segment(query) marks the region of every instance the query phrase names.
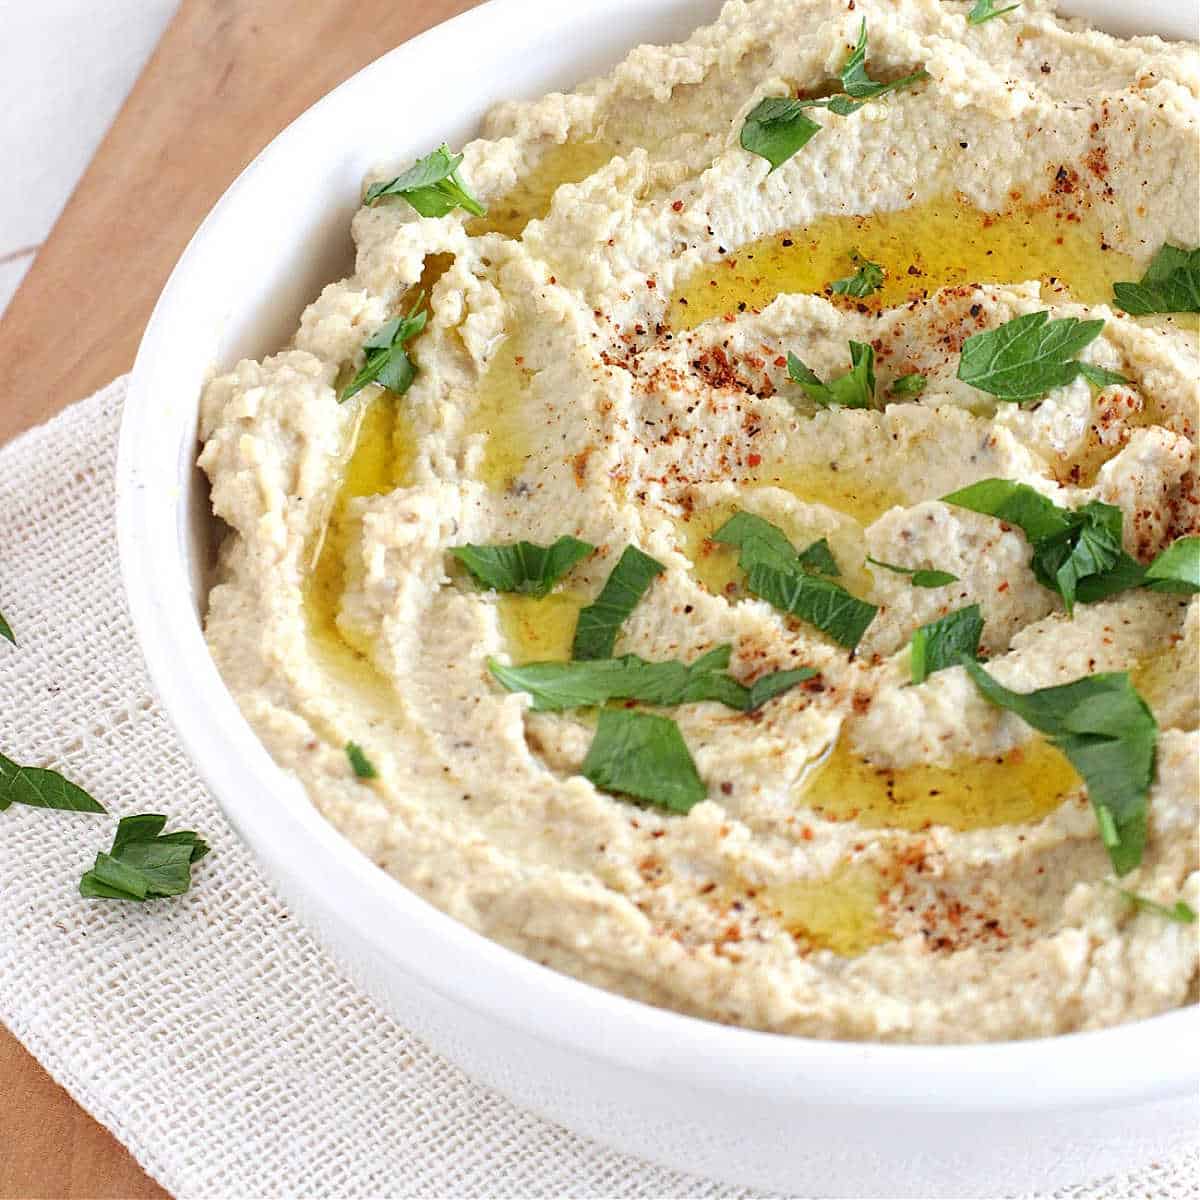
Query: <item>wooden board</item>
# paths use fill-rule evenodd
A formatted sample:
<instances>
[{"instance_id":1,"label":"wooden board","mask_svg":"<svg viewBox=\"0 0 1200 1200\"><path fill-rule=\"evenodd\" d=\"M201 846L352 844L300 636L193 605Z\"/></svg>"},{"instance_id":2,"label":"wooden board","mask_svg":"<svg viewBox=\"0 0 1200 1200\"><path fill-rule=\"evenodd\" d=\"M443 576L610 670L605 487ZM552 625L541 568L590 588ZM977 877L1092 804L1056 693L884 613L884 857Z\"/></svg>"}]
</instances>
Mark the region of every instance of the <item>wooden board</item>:
<instances>
[{"instance_id":1,"label":"wooden board","mask_svg":"<svg viewBox=\"0 0 1200 1200\"><path fill-rule=\"evenodd\" d=\"M332 87L394 46L479 2L475 0L324 0L313 4L284 0L185 0L0 323L0 444L129 370L150 311L176 259L200 221L234 177L281 128ZM164 1195L119 1145L57 1086L6 1031L0 1033L0 1142L0 1200L34 1197L142 1198Z\"/></svg>"}]
</instances>

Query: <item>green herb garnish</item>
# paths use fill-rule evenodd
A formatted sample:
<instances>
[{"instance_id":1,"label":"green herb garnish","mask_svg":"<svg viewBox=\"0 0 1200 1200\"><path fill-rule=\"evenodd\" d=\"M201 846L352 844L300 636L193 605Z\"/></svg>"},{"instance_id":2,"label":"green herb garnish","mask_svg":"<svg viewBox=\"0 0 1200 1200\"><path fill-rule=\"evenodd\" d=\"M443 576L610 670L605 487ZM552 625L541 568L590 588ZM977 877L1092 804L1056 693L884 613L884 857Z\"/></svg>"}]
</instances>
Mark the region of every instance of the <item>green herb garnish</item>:
<instances>
[{"instance_id":1,"label":"green herb garnish","mask_svg":"<svg viewBox=\"0 0 1200 1200\"><path fill-rule=\"evenodd\" d=\"M627 546L596 600L580 612L574 637L572 656L575 660L610 659L620 628L639 603L655 578L664 571L663 565L633 546Z\"/></svg>"},{"instance_id":2,"label":"green herb garnish","mask_svg":"<svg viewBox=\"0 0 1200 1200\"><path fill-rule=\"evenodd\" d=\"M1137 909L1157 915L1174 922L1184 924L1194 924L1198 918L1196 912L1182 899L1177 901L1174 906L1169 907L1119 886L1105 879L1106 884L1121 895Z\"/></svg>"},{"instance_id":3,"label":"green herb garnish","mask_svg":"<svg viewBox=\"0 0 1200 1200\"><path fill-rule=\"evenodd\" d=\"M1039 582L1061 595L1069 614L1076 600L1090 604L1143 582L1145 570L1122 549L1123 513L1116 507L1093 501L1077 510L1062 509L1027 484L990 478L944 497L944 502L988 515L1022 529L1033 548L1032 568Z\"/></svg>"},{"instance_id":4,"label":"green herb garnish","mask_svg":"<svg viewBox=\"0 0 1200 1200\"><path fill-rule=\"evenodd\" d=\"M713 535L711 540L739 547L739 567L747 574L747 590L780 610L803 619L849 649L854 649L878 611L876 607L858 599L833 581L811 575L813 569L829 574L828 563L837 566L830 553L827 562L822 565L821 541L799 555L781 529L760 517L739 511Z\"/></svg>"},{"instance_id":5,"label":"green herb garnish","mask_svg":"<svg viewBox=\"0 0 1200 1200\"><path fill-rule=\"evenodd\" d=\"M1058 592L1062 597L1068 614L1072 614L1078 587L1086 579L1102 579L1119 565L1124 555L1122 544L1123 512L1119 508L1093 501L1072 513L1068 527L1061 533L1042 540L1034 548L1032 567L1040 583Z\"/></svg>"},{"instance_id":6,"label":"green herb garnish","mask_svg":"<svg viewBox=\"0 0 1200 1200\"><path fill-rule=\"evenodd\" d=\"M1079 374L1094 386L1101 389L1116 385L1127 385L1131 382L1120 373L1093 364L1079 363Z\"/></svg>"},{"instance_id":7,"label":"green herb garnish","mask_svg":"<svg viewBox=\"0 0 1200 1200\"><path fill-rule=\"evenodd\" d=\"M890 83L880 83L870 79L866 71L867 28L865 18L860 27L857 43L844 63L840 73L843 88L846 94L814 99L772 98L764 99L748 114L739 141L744 149L768 160L773 171L787 161L821 131L822 126L807 115L806 110L823 108L843 117L853 114L869 100L925 80L930 76L923 69Z\"/></svg>"},{"instance_id":8,"label":"green herb garnish","mask_svg":"<svg viewBox=\"0 0 1200 1200\"><path fill-rule=\"evenodd\" d=\"M193 832L185 830L161 836L167 818L160 815L147 814L122 819L119 823L111 852L97 854L93 868L82 876L79 889L83 897L140 901L177 895L187 891L191 882L191 865L209 853L209 847Z\"/></svg>"},{"instance_id":9,"label":"green herb garnish","mask_svg":"<svg viewBox=\"0 0 1200 1200\"><path fill-rule=\"evenodd\" d=\"M490 658L487 666L507 690L530 693L535 711L551 711L599 705L615 700L632 701L664 707L715 701L741 712L753 712L769 701L818 674L809 668L776 672L762 677L750 688L726 673L733 651L729 645L716 648L688 666L680 662L649 662L633 654L619 658L567 663L551 662L509 667Z\"/></svg>"},{"instance_id":10,"label":"green herb garnish","mask_svg":"<svg viewBox=\"0 0 1200 1200\"><path fill-rule=\"evenodd\" d=\"M870 79L866 69L866 60L868 36L866 18L861 23L856 45L843 65L840 75L844 91L853 98L862 100L875 98L913 85L929 78L928 73L922 69L889 83L883 83Z\"/></svg>"},{"instance_id":11,"label":"green herb garnish","mask_svg":"<svg viewBox=\"0 0 1200 1200\"><path fill-rule=\"evenodd\" d=\"M1114 297L1117 304L1130 315L1139 316L1159 313L1200 312L1200 248L1190 251L1166 243L1159 250L1139 283L1123 282L1114 284Z\"/></svg>"},{"instance_id":12,"label":"green herb garnish","mask_svg":"<svg viewBox=\"0 0 1200 1200\"><path fill-rule=\"evenodd\" d=\"M914 569L884 562L868 556L866 561L873 565L897 574L909 576L914 587L926 589L936 589L959 581L957 576L944 571L929 569Z\"/></svg>"},{"instance_id":13,"label":"green herb garnish","mask_svg":"<svg viewBox=\"0 0 1200 1200\"><path fill-rule=\"evenodd\" d=\"M878 611L877 607L859 599L832 581L797 572L783 572L769 566L757 565L748 573L747 589L781 611L800 618L825 633L839 644L851 650L856 647Z\"/></svg>"},{"instance_id":14,"label":"green herb garnish","mask_svg":"<svg viewBox=\"0 0 1200 1200\"><path fill-rule=\"evenodd\" d=\"M539 598L545 597L562 577L595 550L594 546L570 536L563 536L547 547L524 541L507 544L485 545L468 545L451 549L450 553L462 563L481 587L499 592L524 594Z\"/></svg>"},{"instance_id":15,"label":"green herb garnish","mask_svg":"<svg viewBox=\"0 0 1200 1200\"><path fill-rule=\"evenodd\" d=\"M1101 334L1105 324L1103 320L1083 321L1073 317L1050 320L1048 311L1042 310L1016 318L995 329L971 336L963 345L958 370L960 380L1004 401L1021 402L1038 399L1053 388L1068 385L1082 373L1084 367L1074 357Z\"/></svg>"},{"instance_id":16,"label":"green herb garnish","mask_svg":"<svg viewBox=\"0 0 1200 1200\"><path fill-rule=\"evenodd\" d=\"M11 644L16 645L16 640L12 630L9 624L4 617L3 613L0 613L0 636L9 641Z\"/></svg>"},{"instance_id":17,"label":"green herb garnish","mask_svg":"<svg viewBox=\"0 0 1200 1200\"><path fill-rule=\"evenodd\" d=\"M1123 550L1123 515L1121 509L1094 500L1077 510L1062 509L1028 485L991 478L942 498L945 502L994 517L1022 529L1033 548L1032 568L1040 583L1062 595L1069 613L1075 602L1094 603L1136 587L1178 594L1200 593L1200 537L1192 535L1178 539L1146 569Z\"/></svg>"},{"instance_id":18,"label":"green herb garnish","mask_svg":"<svg viewBox=\"0 0 1200 1200\"><path fill-rule=\"evenodd\" d=\"M927 378L919 373L911 373L900 377L893 381L888 390L894 396L898 398L908 398L917 396L923 393L927 385Z\"/></svg>"},{"instance_id":19,"label":"green herb garnish","mask_svg":"<svg viewBox=\"0 0 1200 1200\"><path fill-rule=\"evenodd\" d=\"M600 789L650 802L677 813L685 814L706 797L707 792L676 722L664 717L635 711L601 709L595 736L581 769L582 775Z\"/></svg>"},{"instance_id":20,"label":"green herb garnish","mask_svg":"<svg viewBox=\"0 0 1200 1200\"><path fill-rule=\"evenodd\" d=\"M833 555L827 539L821 538L808 547L798 555L798 562L802 569L813 573L835 577L841 576L840 569Z\"/></svg>"},{"instance_id":21,"label":"green herb garnish","mask_svg":"<svg viewBox=\"0 0 1200 1200\"><path fill-rule=\"evenodd\" d=\"M978 25L1013 10L1019 6L1019 2L1000 9L994 8L995 0L976 0L967 17L968 23L972 25Z\"/></svg>"},{"instance_id":22,"label":"green herb garnish","mask_svg":"<svg viewBox=\"0 0 1200 1200\"><path fill-rule=\"evenodd\" d=\"M714 542L733 546L739 549L739 568L747 573L755 564L767 564L783 570L802 568L801 558L784 532L772 523L754 514L738 510L709 539ZM804 553L809 554L817 544Z\"/></svg>"},{"instance_id":23,"label":"green herb garnish","mask_svg":"<svg viewBox=\"0 0 1200 1200\"><path fill-rule=\"evenodd\" d=\"M881 265L860 257L856 252L851 259L858 265L853 275L835 280L830 286L833 293L847 295L858 298L864 298L879 290L883 284L885 272Z\"/></svg>"},{"instance_id":24,"label":"green herb garnish","mask_svg":"<svg viewBox=\"0 0 1200 1200\"><path fill-rule=\"evenodd\" d=\"M875 353L872 345L850 341L851 370L827 383L822 382L816 374L793 353L789 352L787 357L789 378L800 386L807 396L822 407L871 408L875 400Z\"/></svg>"},{"instance_id":25,"label":"green herb garnish","mask_svg":"<svg viewBox=\"0 0 1200 1200\"><path fill-rule=\"evenodd\" d=\"M1141 864L1146 838L1148 793L1154 777L1158 726L1152 712L1131 683L1128 673L1102 674L1021 695L1002 686L977 664L965 658L962 663L987 700L1015 714L1046 736L1068 758L1085 783L1103 841L1117 876L1123 876Z\"/></svg>"},{"instance_id":26,"label":"green herb garnish","mask_svg":"<svg viewBox=\"0 0 1200 1200\"><path fill-rule=\"evenodd\" d=\"M1183 594L1200 594L1200 536L1193 535L1180 538L1158 556L1144 573L1145 587L1155 591Z\"/></svg>"},{"instance_id":27,"label":"green herb garnish","mask_svg":"<svg viewBox=\"0 0 1200 1200\"><path fill-rule=\"evenodd\" d=\"M422 308L425 297L423 292L408 315L390 320L364 343L365 364L339 396L339 403L344 403L370 384L374 383L397 395L402 395L408 391L416 376L416 370L403 345L418 335L425 327L428 315Z\"/></svg>"},{"instance_id":28,"label":"green herb garnish","mask_svg":"<svg viewBox=\"0 0 1200 1200\"><path fill-rule=\"evenodd\" d=\"M772 172L787 161L824 128L805 114L805 109L812 106L810 102L787 98L768 98L760 102L747 116L740 138L740 144L744 149L770 161Z\"/></svg>"},{"instance_id":29,"label":"green herb garnish","mask_svg":"<svg viewBox=\"0 0 1200 1200\"><path fill-rule=\"evenodd\" d=\"M458 207L476 216L486 215L486 208L471 195L456 173L463 160L463 155L452 155L447 145L443 145L392 180L372 185L365 194L364 204L370 206L385 196L400 195L421 215L427 217L443 217Z\"/></svg>"},{"instance_id":30,"label":"green herb garnish","mask_svg":"<svg viewBox=\"0 0 1200 1200\"><path fill-rule=\"evenodd\" d=\"M747 573L756 565L769 565L785 571L800 569L808 573L835 577L840 576L840 570L826 538L821 538L798 553L781 529L763 518L744 511L738 511L711 536L710 541L734 546L739 549L739 568Z\"/></svg>"},{"instance_id":31,"label":"green herb garnish","mask_svg":"<svg viewBox=\"0 0 1200 1200\"><path fill-rule=\"evenodd\" d=\"M974 604L951 613L940 619L922 626L914 633L911 645L911 671L913 684L921 684L932 674L960 663L965 655L973 660L977 659L984 623L979 604Z\"/></svg>"},{"instance_id":32,"label":"green herb garnish","mask_svg":"<svg viewBox=\"0 0 1200 1200\"><path fill-rule=\"evenodd\" d=\"M22 766L0 753L0 812L17 803L37 808L86 813L105 813L105 809L83 789L68 780L56 771L44 768Z\"/></svg>"},{"instance_id":33,"label":"green herb garnish","mask_svg":"<svg viewBox=\"0 0 1200 1200\"><path fill-rule=\"evenodd\" d=\"M374 766L361 747L353 742L347 742L345 749L349 762L356 777L363 780L369 780L377 778L377 772Z\"/></svg>"}]
</instances>

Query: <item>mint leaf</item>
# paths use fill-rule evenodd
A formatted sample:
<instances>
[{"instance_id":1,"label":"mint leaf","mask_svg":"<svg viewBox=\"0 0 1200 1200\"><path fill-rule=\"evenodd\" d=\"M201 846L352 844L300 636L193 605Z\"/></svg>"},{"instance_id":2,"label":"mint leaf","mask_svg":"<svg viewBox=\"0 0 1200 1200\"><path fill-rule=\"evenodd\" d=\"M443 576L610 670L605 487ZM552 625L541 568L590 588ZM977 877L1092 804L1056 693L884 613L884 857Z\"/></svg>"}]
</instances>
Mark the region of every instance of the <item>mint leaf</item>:
<instances>
[{"instance_id":1,"label":"mint leaf","mask_svg":"<svg viewBox=\"0 0 1200 1200\"><path fill-rule=\"evenodd\" d=\"M1053 388L1070 384L1081 372L1082 366L1074 357L1101 334L1104 320L1083 321L1072 317L1050 321L1048 312L1044 310L1013 319L998 328L969 337L962 348L958 372L959 380L1005 401L1022 402L1040 398Z\"/></svg>"},{"instance_id":2,"label":"mint leaf","mask_svg":"<svg viewBox=\"0 0 1200 1200\"><path fill-rule=\"evenodd\" d=\"M187 891L191 882L191 865L210 853L207 844L191 830L161 835L167 817L155 814L145 814L120 820L110 853L98 853L93 868L84 874L80 882L80 894L85 897L141 901L181 894Z\"/></svg>"},{"instance_id":3,"label":"mint leaf","mask_svg":"<svg viewBox=\"0 0 1200 1200\"><path fill-rule=\"evenodd\" d=\"M1145 585L1146 568L1123 551L1115 565L1102 575L1085 577L1077 581L1075 602L1089 604L1096 603L1115 595Z\"/></svg>"},{"instance_id":4,"label":"mint leaf","mask_svg":"<svg viewBox=\"0 0 1200 1200\"><path fill-rule=\"evenodd\" d=\"M1035 544L1044 539L1063 532L1071 527L1068 510L1060 509L1049 499L1027 484L998 479L986 479L943 497L945 503L997 518L1005 523L1021 528L1030 542Z\"/></svg>"},{"instance_id":5,"label":"mint leaf","mask_svg":"<svg viewBox=\"0 0 1200 1200\"><path fill-rule=\"evenodd\" d=\"M866 59L868 35L866 18L861 23L857 42L842 67L840 74L844 92L856 99L871 99L915 84L929 78L928 73L923 69L890 83L883 83L870 79L866 69Z\"/></svg>"},{"instance_id":6,"label":"mint leaf","mask_svg":"<svg viewBox=\"0 0 1200 1200\"><path fill-rule=\"evenodd\" d=\"M1040 583L1062 595L1068 614L1073 612L1077 588L1082 580L1092 577L1103 577L1119 564L1123 556L1122 537L1123 513L1119 508L1097 502L1090 503L1070 514L1071 525L1062 532L1041 540L1035 546L1031 565Z\"/></svg>"},{"instance_id":7,"label":"mint leaf","mask_svg":"<svg viewBox=\"0 0 1200 1200\"><path fill-rule=\"evenodd\" d=\"M804 620L826 634L839 644L851 650L856 647L879 610L875 606L859 599L832 581L796 571L784 571L758 563L748 573L747 588L752 594L765 600L779 610Z\"/></svg>"},{"instance_id":8,"label":"mint leaf","mask_svg":"<svg viewBox=\"0 0 1200 1200\"><path fill-rule=\"evenodd\" d=\"M824 574L837 574L837 565L824 539L810 546L802 555L798 554L782 530L760 517L744 512L737 512L712 537L713 541L738 546L739 566L747 575L747 590L781 610L804 619L849 649L854 648L878 611L876 607L859 600L833 581L814 577L808 572L815 570Z\"/></svg>"},{"instance_id":9,"label":"mint leaf","mask_svg":"<svg viewBox=\"0 0 1200 1200\"><path fill-rule=\"evenodd\" d=\"M353 742L348 742L345 747L346 754L356 777L363 780L377 779L377 771L361 747Z\"/></svg>"},{"instance_id":10,"label":"mint leaf","mask_svg":"<svg viewBox=\"0 0 1200 1200\"><path fill-rule=\"evenodd\" d=\"M22 766L0 753L0 812L17 803L37 808L86 813L104 813L105 809L85 791L54 770Z\"/></svg>"},{"instance_id":11,"label":"mint leaf","mask_svg":"<svg viewBox=\"0 0 1200 1200\"><path fill-rule=\"evenodd\" d=\"M736 546L739 550L739 568L747 573L756 564L770 565L782 570L791 570L800 566L800 557L784 532L772 523L756 515L739 510L711 536L710 541Z\"/></svg>"},{"instance_id":12,"label":"mint leaf","mask_svg":"<svg viewBox=\"0 0 1200 1200\"><path fill-rule=\"evenodd\" d=\"M485 545L468 545L451 549L450 553L462 563L481 587L499 592L524 594L539 598L545 597L565 574L595 550L594 546L570 536L561 536L549 548L525 541L507 544Z\"/></svg>"},{"instance_id":13,"label":"mint leaf","mask_svg":"<svg viewBox=\"0 0 1200 1200\"><path fill-rule=\"evenodd\" d=\"M507 690L528 692L533 698L534 711L557 711L570 708L600 705L615 700L634 701L664 707L712 701L742 712L751 712L793 687L814 677L817 672L807 668L773 673L760 679L750 689L726 673L732 651L730 646L722 646L688 666L680 662L649 662L633 654L621 658L567 663L538 663L515 667L489 660L488 665L493 675Z\"/></svg>"},{"instance_id":14,"label":"mint leaf","mask_svg":"<svg viewBox=\"0 0 1200 1200\"><path fill-rule=\"evenodd\" d=\"M761 677L750 687L747 705L744 712L756 712L769 702L797 686L817 676L819 672L812 668L797 668L767 674Z\"/></svg>"},{"instance_id":15,"label":"mint leaf","mask_svg":"<svg viewBox=\"0 0 1200 1200\"><path fill-rule=\"evenodd\" d=\"M909 576L914 586L926 589L936 589L959 581L957 576L943 571L928 569L913 569L887 563L868 556L867 562L876 566L898 574Z\"/></svg>"},{"instance_id":16,"label":"mint leaf","mask_svg":"<svg viewBox=\"0 0 1200 1200\"><path fill-rule=\"evenodd\" d=\"M1195 594L1200 592L1200 537L1192 535L1180 538L1158 556L1145 572L1145 586L1155 591L1183 594Z\"/></svg>"},{"instance_id":17,"label":"mint leaf","mask_svg":"<svg viewBox=\"0 0 1200 1200\"><path fill-rule=\"evenodd\" d=\"M422 292L408 316L394 318L383 326L364 343L365 364L338 397L339 403L344 403L370 384L374 383L397 395L406 394L416 377L416 369L404 348L404 343L417 336L425 327L427 316L426 311L421 311L425 296Z\"/></svg>"},{"instance_id":18,"label":"mint leaf","mask_svg":"<svg viewBox=\"0 0 1200 1200\"><path fill-rule=\"evenodd\" d=\"M840 569L833 555L827 539L822 538L808 547L798 555L797 562L803 570L822 575L837 577L841 574Z\"/></svg>"},{"instance_id":19,"label":"mint leaf","mask_svg":"<svg viewBox=\"0 0 1200 1200\"><path fill-rule=\"evenodd\" d=\"M973 604L919 628L913 635L911 646L911 671L913 684L921 684L933 673L959 664L965 656L972 660L977 659L984 623L979 604Z\"/></svg>"},{"instance_id":20,"label":"mint leaf","mask_svg":"<svg viewBox=\"0 0 1200 1200\"><path fill-rule=\"evenodd\" d=\"M871 408L875 398L875 352L871 345L850 340L851 371L825 384L793 353L789 352L787 357L789 377L813 400L821 406L837 406L851 408Z\"/></svg>"},{"instance_id":21,"label":"mint leaf","mask_svg":"<svg viewBox=\"0 0 1200 1200\"><path fill-rule=\"evenodd\" d=\"M1119 373L1091 364L1079 363L1079 374L1094 386L1101 389L1116 385L1127 385L1131 382Z\"/></svg>"},{"instance_id":22,"label":"mint leaf","mask_svg":"<svg viewBox=\"0 0 1200 1200\"><path fill-rule=\"evenodd\" d=\"M364 205L371 206L385 196L400 195L421 215L427 217L441 217L459 207L476 216L486 215L486 208L470 194L456 173L463 160L463 155L452 155L447 145L443 145L429 155L417 161L411 168L387 182L376 183L369 188L364 198Z\"/></svg>"},{"instance_id":23,"label":"mint leaf","mask_svg":"<svg viewBox=\"0 0 1200 1200\"><path fill-rule=\"evenodd\" d=\"M1184 924L1194 924L1197 919L1197 914L1184 900L1178 900L1175 905L1170 907L1121 887L1105 879L1106 884L1121 895L1138 910L1155 914L1174 922Z\"/></svg>"},{"instance_id":24,"label":"mint leaf","mask_svg":"<svg viewBox=\"0 0 1200 1200\"><path fill-rule=\"evenodd\" d=\"M767 520L744 511L738 511L710 537L712 541L739 547L739 568L747 573L755 564L771 565L783 570L792 570L798 567L806 572L838 577L840 570L826 538L820 539L798 553L782 530Z\"/></svg>"},{"instance_id":25,"label":"mint leaf","mask_svg":"<svg viewBox=\"0 0 1200 1200\"><path fill-rule=\"evenodd\" d=\"M601 790L643 800L684 815L707 796L707 792L680 731L674 721L660 716L632 711L601 709L595 736L581 769L581 774Z\"/></svg>"},{"instance_id":26,"label":"mint leaf","mask_svg":"<svg viewBox=\"0 0 1200 1200\"><path fill-rule=\"evenodd\" d=\"M972 25L978 25L1013 10L1019 6L1019 2L1000 9L994 8L995 0L975 0L974 5L967 17L968 23Z\"/></svg>"},{"instance_id":27,"label":"mint leaf","mask_svg":"<svg viewBox=\"0 0 1200 1200\"><path fill-rule=\"evenodd\" d=\"M16 639L10 626L4 617L3 613L0 613L0 636L9 641L11 644L16 645Z\"/></svg>"},{"instance_id":28,"label":"mint leaf","mask_svg":"<svg viewBox=\"0 0 1200 1200\"><path fill-rule=\"evenodd\" d=\"M1032 568L1040 584L1060 594L1070 614L1076 601L1093 603L1144 583L1146 571L1122 549L1123 514L1119 508L1093 501L1077 510L1060 509L1029 485L994 479L986 480L944 497L944 502L995 517L1022 529L1033 547Z\"/></svg>"},{"instance_id":29,"label":"mint leaf","mask_svg":"<svg viewBox=\"0 0 1200 1200\"><path fill-rule=\"evenodd\" d=\"M664 566L633 546L627 546L596 600L580 612L575 633L572 654L574 660L610 659L621 626L636 607L655 578L665 570Z\"/></svg>"},{"instance_id":30,"label":"mint leaf","mask_svg":"<svg viewBox=\"0 0 1200 1200\"><path fill-rule=\"evenodd\" d=\"M807 116L804 110L812 105L808 102L785 98L769 98L763 100L748 114L741 133L740 144L744 149L770 161L772 173L802 148L822 129L821 125Z\"/></svg>"},{"instance_id":31,"label":"mint leaf","mask_svg":"<svg viewBox=\"0 0 1200 1200\"><path fill-rule=\"evenodd\" d=\"M1139 283L1122 282L1114 284L1114 297L1117 304L1132 316L1179 312L1200 312L1200 248L1190 251L1165 243L1160 249Z\"/></svg>"},{"instance_id":32,"label":"mint leaf","mask_svg":"<svg viewBox=\"0 0 1200 1200\"><path fill-rule=\"evenodd\" d=\"M893 381L888 390L894 396L898 398L908 398L917 396L923 393L927 385L927 380L925 376L919 373L912 373L899 377Z\"/></svg>"},{"instance_id":33,"label":"mint leaf","mask_svg":"<svg viewBox=\"0 0 1200 1200\"><path fill-rule=\"evenodd\" d=\"M1158 726L1152 712L1132 685L1127 672L1088 676L1069 684L1021 694L1003 687L975 663L965 658L962 663L984 696L995 705L1013 712L1046 736L1067 757L1083 779L1116 875L1123 876L1141 864L1146 838L1148 793L1154 777Z\"/></svg>"},{"instance_id":34,"label":"mint leaf","mask_svg":"<svg viewBox=\"0 0 1200 1200\"><path fill-rule=\"evenodd\" d=\"M830 286L833 293L847 295L859 298L864 298L879 290L883 284L885 274L881 265L862 258L856 253L851 258L857 264L857 270L851 275L834 281Z\"/></svg>"}]
</instances>

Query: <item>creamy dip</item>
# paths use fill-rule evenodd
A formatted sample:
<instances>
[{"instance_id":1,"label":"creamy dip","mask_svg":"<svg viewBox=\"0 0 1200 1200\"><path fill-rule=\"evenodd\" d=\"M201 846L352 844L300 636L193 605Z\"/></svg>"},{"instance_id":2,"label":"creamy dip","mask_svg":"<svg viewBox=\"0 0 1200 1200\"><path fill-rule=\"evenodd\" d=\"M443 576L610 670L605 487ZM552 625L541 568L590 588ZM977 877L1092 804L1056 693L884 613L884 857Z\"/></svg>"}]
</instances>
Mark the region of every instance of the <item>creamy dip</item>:
<instances>
[{"instance_id":1,"label":"creamy dip","mask_svg":"<svg viewBox=\"0 0 1200 1200\"><path fill-rule=\"evenodd\" d=\"M356 272L311 303L289 348L212 380L203 397L201 458L226 535L206 625L210 649L249 722L322 813L378 865L455 918L541 963L641 1000L725 1022L815 1037L932 1042L1033 1037L1133 1020L1196 1000L1197 927L1131 901L1125 893L1200 909L1200 600L1138 587L1073 609L1034 576L1023 530L940 499L982 479L1024 482L1065 510L1100 500L1122 510L1125 551L1144 565L1197 526L1197 318L1178 313L1130 317L1113 303L1113 283L1138 280L1162 245L1200 245L1200 56L1194 46L1110 38L1032 3L978 26L965 20L971 4L913 0L731 0L716 23L674 47L639 46L612 74L570 93L496 106L459 170L488 213L422 217L400 196L362 207L355 218ZM616 653L687 662L726 644L739 681L802 666L817 674L752 713L709 702L670 707L707 793L686 815L601 791L580 772L597 727L594 709L533 712L529 695L502 688L487 664L566 660L578 620L630 544L664 566L622 627ZM978 604L989 673L1019 693L1108 672L1129 672L1160 726L1141 865L1117 880L1080 777L1065 756L1015 714L990 704L960 665L911 686L909 645L918 627ZM749 592L736 550L711 536L738 510L770 520L800 549L824 537L840 568L839 585L879 609L854 651ZM1125 380L1098 387L1081 376L1030 404L1007 403L957 378L964 340L1041 310L1105 323L1078 358ZM846 114L812 108L822 132L776 169L740 144L747 117L765 97L830 97L865 18L872 77L890 80L924 68L929 77ZM567 534L597 547L542 599L481 589L450 551L469 544L550 543ZM403 396L372 385L338 403L371 335L425 292L429 323L407 346L418 374ZM788 375L789 352L825 381L847 372L850 341L873 348L878 400L871 408L821 407ZM860 297L830 289L865 261L883 268L882 286ZM867 559L955 576L929 588ZM346 744L361 746L375 776L356 775ZM896 379L924 376L919 395L893 396Z\"/></svg>"}]
</instances>

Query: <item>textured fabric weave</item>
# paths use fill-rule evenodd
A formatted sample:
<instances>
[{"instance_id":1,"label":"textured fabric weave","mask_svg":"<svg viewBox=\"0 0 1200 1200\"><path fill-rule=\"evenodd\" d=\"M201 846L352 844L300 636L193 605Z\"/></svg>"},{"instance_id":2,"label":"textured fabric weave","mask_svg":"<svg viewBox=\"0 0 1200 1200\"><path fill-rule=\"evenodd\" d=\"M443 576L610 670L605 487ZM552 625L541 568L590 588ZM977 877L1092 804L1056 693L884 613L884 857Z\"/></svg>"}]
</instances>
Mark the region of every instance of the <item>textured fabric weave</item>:
<instances>
[{"instance_id":1,"label":"textured fabric weave","mask_svg":"<svg viewBox=\"0 0 1200 1200\"><path fill-rule=\"evenodd\" d=\"M13 807L0 816L0 1017L78 1101L128 1145L141 1164L178 1198L256 1196L582 1197L725 1196L732 1190L639 1163L523 1113L437 1057L379 1012L344 979L268 888L195 775L151 690L122 597L112 514L116 436L125 385L122 380L0 451L0 605L21 644L14 650L0 643L0 689L4 712L0 749L33 765L55 765L102 800L111 816L72 815ZM81 901L76 892L79 876L111 841L116 817L141 812L169 813L169 829L193 827L209 839L214 852L196 867L194 888L183 898L146 905ZM1063 1200L1195 1197L1200 1191L1200 1152L1130 1175L1056 1193Z\"/></svg>"}]
</instances>

